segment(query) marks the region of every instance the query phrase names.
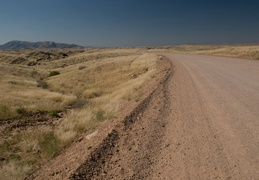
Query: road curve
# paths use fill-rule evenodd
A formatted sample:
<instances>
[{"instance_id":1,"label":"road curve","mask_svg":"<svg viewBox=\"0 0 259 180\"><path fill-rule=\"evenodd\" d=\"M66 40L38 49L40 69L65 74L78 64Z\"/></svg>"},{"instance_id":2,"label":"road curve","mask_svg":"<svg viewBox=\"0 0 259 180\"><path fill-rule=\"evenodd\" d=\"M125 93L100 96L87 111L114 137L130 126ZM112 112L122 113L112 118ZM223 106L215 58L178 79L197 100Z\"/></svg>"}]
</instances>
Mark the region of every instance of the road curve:
<instances>
[{"instance_id":1,"label":"road curve","mask_svg":"<svg viewBox=\"0 0 259 180\"><path fill-rule=\"evenodd\" d=\"M149 179L259 179L259 61L237 59L220 57L193 55L181 55L163 54L174 64L174 73L173 77L169 83L169 89L171 104L171 112L167 118L168 122L163 141L162 147L152 167L153 172Z\"/></svg>"}]
</instances>

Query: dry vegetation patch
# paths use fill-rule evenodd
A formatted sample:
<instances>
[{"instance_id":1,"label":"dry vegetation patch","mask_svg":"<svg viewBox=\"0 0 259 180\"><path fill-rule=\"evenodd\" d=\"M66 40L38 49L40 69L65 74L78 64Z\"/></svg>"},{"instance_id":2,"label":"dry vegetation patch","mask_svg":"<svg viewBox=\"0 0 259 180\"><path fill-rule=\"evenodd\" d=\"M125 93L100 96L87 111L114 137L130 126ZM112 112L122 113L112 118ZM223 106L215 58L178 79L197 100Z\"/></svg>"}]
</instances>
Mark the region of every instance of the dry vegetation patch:
<instances>
[{"instance_id":1,"label":"dry vegetation patch","mask_svg":"<svg viewBox=\"0 0 259 180\"><path fill-rule=\"evenodd\" d=\"M246 59L259 60L259 46L257 45L180 45L182 46L177 46L159 47L149 48L148 51L151 52L164 52L180 54L192 54L211 55L221 56L232 57L242 58Z\"/></svg>"},{"instance_id":2,"label":"dry vegetation patch","mask_svg":"<svg viewBox=\"0 0 259 180\"><path fill-rule=\"evenodd\" d=\"M81 51L49 51L4 51L0 52L0 94L3 94L0 98L0 174L2 179L22 179L29 173L36 169L38 165L56 156L65 147L71 142L84 133L97 127L101 122L116 117L124 101L138 101L142 95L141 87L152 78L156 77L157 56L149 53L139 53L139 49L88 49Z\"/></svg>"}]
</instances>

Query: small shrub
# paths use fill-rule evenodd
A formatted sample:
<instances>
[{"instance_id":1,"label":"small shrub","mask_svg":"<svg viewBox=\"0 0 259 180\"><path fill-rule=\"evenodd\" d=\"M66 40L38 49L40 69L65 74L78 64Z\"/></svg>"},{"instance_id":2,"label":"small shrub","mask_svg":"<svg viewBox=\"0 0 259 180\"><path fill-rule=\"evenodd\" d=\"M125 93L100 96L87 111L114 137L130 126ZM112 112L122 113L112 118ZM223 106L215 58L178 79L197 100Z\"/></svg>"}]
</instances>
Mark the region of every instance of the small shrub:
<instances>
[{"instance_id":1,"label":"small shrub","mask_svg":"<svg viewBox=\"0 0 259 180\"><path fill-rule=\"evenodd\" d=\"M77 69L81 70L86 68L86 66L81 66Z\"/></svg>"},{"instance_id":2,"label":"small shrub","mask_svg":"<svg viewBox=\"0 0 259 180\"><path fill-rule=\"evenodd\" d=\"M57 152L59 148L59 142L58 138L53 134L55 133L49 133L44 135L42 141L40 143L41 148L43 155L49 158L52 158Z\"/></svg>"},{"instance_id":3,"label":"small shrub","mask_svg":"<svg viewBox=\"0 0 259 180\"><path fill-rule=\"evenodd\" d=\"M136 78L139 76L135 73L134 73L131 78L135 79Z\"/></svg>"},{"instance_id":4,"label":"small shrub","mask_svg":"<svg viewBox=\"0 0 259 180\"><path fill-rule=\"evenodd\" d=\"M1 112L6 113L8 113L10 111L8 107L5 105L0 107Z\"/></svg>"},{"instance_id":5,"label":"small shrub","mask_svg":"<svg viewBox=\"0 0 259 180\"><path fill-rule=\"evenodd\" d=\"M9 84L18 85L18 83L14 81L10 81L8 82Z\"/></svg>"},{"instance_id":6,"label":"small shrub","mask_svg":"<svg viewBox=\"0 0 259 180\"><path fill-rule=\"evenodd\" d=\"M96 119L99 121L104 121L106 119L105 115L105 111L101 110L100 110L96 112Z\"/></svg>"},{"instance_id":7,"label":"small shrub","mask_svg":"<svg viewBox=\"0 0 259 180\"><path fill-rule=\"evenodd\" d=\"M63 101L63 97L61 96L55 96L57 97L52 97L51 100L53 100L53 101L61 103Z\"/></svg>"},{"instance_id":8,"label":"small shrub","mask_svg":"<svg viewBox=\"0 0 259 180\"><path fill-rule=\"evenodd\" d=\"M14 161L21 160L21 156L20 156L16 154L12 154L8 157L8 161Z\"/></svg>"},{"instance_id":9,"label":"small shrub","mask_svg":"<svg viewBox=\"0 0 259 180\"><path fill-rule=\"evenodd\" d=\"M29 112L23 107L18 108L16 110L17 114L22 115L24 116L29 114Z\"/></svg>"},{"instance_id":10,"label":"small shrub","mask_svg":"<svg viewBox=\"0 0 259 180\"><path fill-rule=\"evenodd\" d=\"M40 87L44 89L46 89L50 86L46 83L48 82L46 82L42 79L38 80L37 88L38 87Z\"/></svg>"},{"instance_id":11,"label":"small shrub","mask_svg":"<svg viewBox=\"0 0 259 180\"><path fill-rule=\"evenodd\" d=\"M50 77L53 76L59 75L61 73L58 71L51 71L49 74Z\"/></svg>"},{"instance_id":12,"label":"small shrub","mask_svg":"<svg viewBox=\"0 0 259 180\"><path fill-rule=\"evenodd\" d=\"M59 111L53 110L51 111L49 111L49 115L53 117L59 117L58 112Z\"/></svg>"},{"instance_id":13,"label":"small shrub","mask_svg":"<svg viewBox=\"0 0 259 180\"><path fill-rule=\"evenodd\" d=\"M10 145L11 146L9 142L5 141L1 144L0 145L0 157L4 157L6 155L6 151L7 153L10 149Z\"/></svg>"},{"instance_id":14,"label":"small shrub","mask_svg":"<svg viewBox=\"0 0 259 180\"><path fill-rule=\"evenodd\" d=\"M103 95L103 92L101 91L94 91L96 92L92 92L89 96L89 98L94 98L99 97Z\"/></svg>"},{"instance_id":15,"label":"small shrub","mask_svg":"<svg viewBox=\"0 0 259 180\"><path fill-rule=\"evenodd\" d=\"M48 113L47 112L46 110L38 109L36 112L43 115L44 114Z\"/></svg>"},{"instance_id":16,"label":"small shrub","mask_svg":"<svg viewBox=\"0 0 259 180\"><path fill-rule=\"evenodd\" d=\"M142 69L144 70L143 71L144 73L148 71L149 69L150 68L146 67Z\"/></svg>"},{"instance_id":17,"label":"small shrub","mask_svg":"<svg viewBox=\"0 0 259 180\"><path fill-rule=\"evenodd\" d=\"M135 98L135 102L139 102L140 100L140 96L136 96Z\"/></svg>"},{"instance_id":18,"label":"small shrub","mask_svg":"<svg viewBox=\"0 0 259 180\"><path fill-rule=\"evenodd\" d=\"M88 104L88 105L92 103L88 100L86 99L78 99L70 103L71 106L76 109L80 109L84 107L84 106Z\"/></svg>"},{"instance_id":19,"label":"small shrub","mask_svg":"<svg viewBox=\"0 0 259 180\"><path fill-rule=\"evenodd\" d=\"M0 117L7 118L12 116L12 113L10 109L8 109L10 108L5 105L2 106L0 106Z\"/></svg>"}]
</instances>

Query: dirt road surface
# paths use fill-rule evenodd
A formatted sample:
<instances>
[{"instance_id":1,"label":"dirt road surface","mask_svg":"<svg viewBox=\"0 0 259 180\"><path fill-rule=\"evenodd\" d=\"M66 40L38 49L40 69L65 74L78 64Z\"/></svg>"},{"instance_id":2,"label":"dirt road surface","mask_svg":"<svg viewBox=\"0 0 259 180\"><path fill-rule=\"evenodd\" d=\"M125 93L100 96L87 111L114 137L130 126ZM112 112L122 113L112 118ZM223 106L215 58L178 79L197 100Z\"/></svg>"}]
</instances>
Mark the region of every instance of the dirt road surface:
<instances>
[{"instance_id":1,"label":"dirt road surface","mask_svg":"<svg viewBox=\"0 0 259 180\"><path fill-rule=\"evenodd\" d=\"M185 55L165 55L174 63L174 75L169 84L169 89L171 101L171 112L167 119L167 125L162 147L167 146L158 153L157 161L153 167L154 171L150 179L259 179L259 73L259 62L257 61L205 56Z\"/></svg>"},{"instance_id":2,"label":"dirt road surface","mask_svg":"<svg viewBox=\"0 0 259 180\"><path fill-rule=\"evenodd\" d=\"M100 146L67 178L67 175L61 176L65 179L160 179L172 180L177 179L259 179L259 61L207 56L191 55L177 55L163 54L172 64L171 70L157 88L142 104L135 112L125 118L122 125L117 125L102 142ZM54 176L49 179L63 179L59 176Z\"/></svg>"}]
</instances>

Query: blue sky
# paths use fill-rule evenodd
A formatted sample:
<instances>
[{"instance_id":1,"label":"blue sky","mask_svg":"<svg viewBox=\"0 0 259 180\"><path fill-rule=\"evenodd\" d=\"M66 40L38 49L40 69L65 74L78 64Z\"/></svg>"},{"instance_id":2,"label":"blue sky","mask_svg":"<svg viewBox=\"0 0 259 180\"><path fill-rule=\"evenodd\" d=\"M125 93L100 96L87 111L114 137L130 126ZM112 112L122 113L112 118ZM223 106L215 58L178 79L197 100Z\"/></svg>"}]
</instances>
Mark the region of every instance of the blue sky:
<instances>
[{"instance_id":1,"label":"blue sky","mask_svg":"<svg viewBox=\"0 0 259 180\"><path fill-rule=\"evenodd\" d=\"M253 0L151 0L0 0L0 45L12 40L37 41L52 41L68 43L73 43L88 46L104 47L111 46L149 46L183 44L211 44L228 43L251 42L259 42L259 1Z\"/></svg>"}]
</instances>

